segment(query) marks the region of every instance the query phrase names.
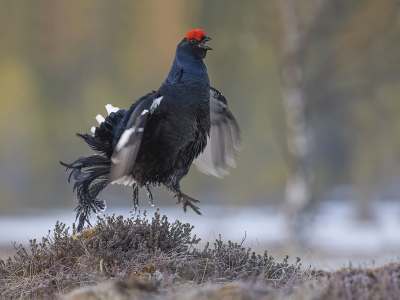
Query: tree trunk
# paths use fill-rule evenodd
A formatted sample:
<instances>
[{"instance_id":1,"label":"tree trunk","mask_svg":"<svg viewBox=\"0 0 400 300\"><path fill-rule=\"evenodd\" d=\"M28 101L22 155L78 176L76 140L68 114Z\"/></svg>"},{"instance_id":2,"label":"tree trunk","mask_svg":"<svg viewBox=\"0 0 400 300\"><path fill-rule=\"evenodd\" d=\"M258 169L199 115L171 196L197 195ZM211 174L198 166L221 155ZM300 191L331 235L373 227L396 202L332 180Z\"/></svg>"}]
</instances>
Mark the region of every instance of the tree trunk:
<instances>
[{"instance_id":1,"label":"tree trunk","mask_svg":"<svg viewBox=\"0 0 400 300\"><path fill-rule=\"evenodd\" d=\"M287 146L290 160L285 191L285 212L289 227L292 242L297 243L299 230L298 221L298 214L311 200L313 195L312 188L312 181L313 173L309 161L308 156L313 147L314 140L306 118L306 98L303 81L303 65L305 45L305 38L303 34L298 11L298 4L297 0L280 0L280 4L283 26L283 34L282 45L283 51L282 74L282 96L286 118L287 134Z\"/></svg>"}]
</instances>

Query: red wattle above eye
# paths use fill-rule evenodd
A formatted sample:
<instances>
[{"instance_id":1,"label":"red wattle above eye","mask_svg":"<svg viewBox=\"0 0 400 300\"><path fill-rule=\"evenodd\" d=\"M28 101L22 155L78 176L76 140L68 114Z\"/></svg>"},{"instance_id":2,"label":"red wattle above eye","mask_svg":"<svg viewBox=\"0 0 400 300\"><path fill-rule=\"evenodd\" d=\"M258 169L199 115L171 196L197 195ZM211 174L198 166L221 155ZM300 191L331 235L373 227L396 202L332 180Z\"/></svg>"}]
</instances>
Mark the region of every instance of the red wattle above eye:
<instances>
[{"instance_id":1,"label":"red wattle above eye","mask_svg":"<svg viewBox=\"0 0 400 300\"><path fill-rule=\"evenodd\" d=\"M189 30L186 35L186 38L189 40L194 38L195 39L198 41L200 41L202 36L206 36L206 35L203 30L199 29L194 29L196 30Z\"/></svg>"}]
</instances>

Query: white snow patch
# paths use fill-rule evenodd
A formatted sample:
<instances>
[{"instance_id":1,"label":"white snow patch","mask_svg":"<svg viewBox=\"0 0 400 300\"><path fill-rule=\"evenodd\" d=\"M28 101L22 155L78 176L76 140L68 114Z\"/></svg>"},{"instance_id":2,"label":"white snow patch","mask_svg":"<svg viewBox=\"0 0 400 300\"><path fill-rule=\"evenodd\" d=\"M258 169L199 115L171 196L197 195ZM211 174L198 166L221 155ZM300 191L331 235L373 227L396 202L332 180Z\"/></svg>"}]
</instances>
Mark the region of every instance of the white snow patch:
<instances>
[{"instance_id":1,"label":"white snow patch","mask_svg":"<svg viewBox=\"0 0 400 300\"><path fill-rule=\"evenodd\" d=\"M163 98L163 96L159 97L155 99L154 100L150 108L150 112L153 113L155 109L159 106L161 101Z\"/></svg>"},{"instance_id":2,"label":"white snow patch","mask_svg":"<svg viewBox=\"0 0 400 300\"><path fill-rule=\"evenodd\" d=\"M105 107L109 115L110 114L113 112L117 112L119 109L118 107L114 107L110 104L107 104Z\"/></svg>"},{"instance_id":3,"label":"white snow patch","mask_svg":"<svg viewBox=\"0 0 400 300\"><path fill-rule=\"evenodd\" d=\"M98 114L96 117L96 119L100 125L102 123L106 120L105 119L102 115Z\"/></svg>"}]
</instances>

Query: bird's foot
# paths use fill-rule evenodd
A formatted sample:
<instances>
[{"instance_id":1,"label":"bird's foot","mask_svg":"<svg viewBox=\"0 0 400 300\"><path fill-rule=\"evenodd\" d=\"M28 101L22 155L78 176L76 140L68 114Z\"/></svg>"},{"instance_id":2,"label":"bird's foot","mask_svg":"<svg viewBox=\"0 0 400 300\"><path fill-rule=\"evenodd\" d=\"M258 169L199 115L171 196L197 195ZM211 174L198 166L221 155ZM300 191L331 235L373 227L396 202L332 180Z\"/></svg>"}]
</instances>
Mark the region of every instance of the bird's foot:
<instances>
[{"instance_id":1,"label":"bird's foot","mask_svg":"<svg viewBox=\"0 0 400 300\"><path fill-rule=\"evenodd\" d=\"M187 206L191 207L197 214L201 215L201 212L199 211L199 207L196 206L192 203L199 203L200 201L190 197L183 193L182 191L178 190L176 191L175 192L175 197L178 199L177 204L181 203L182 201L182 204L184 212L188 211L187 210Z\"/></svg>"},{"instance_id":2,"label":"bird's foot","mask_svg":"<svg viewBox=\"0 0 400 300\"><path fill-rule=\"evenodd\" d=\"M137 211L138 205L133 205L132 209L130 210L130 214L133 218L135 216Z\"/></svg>"}]
</instances>

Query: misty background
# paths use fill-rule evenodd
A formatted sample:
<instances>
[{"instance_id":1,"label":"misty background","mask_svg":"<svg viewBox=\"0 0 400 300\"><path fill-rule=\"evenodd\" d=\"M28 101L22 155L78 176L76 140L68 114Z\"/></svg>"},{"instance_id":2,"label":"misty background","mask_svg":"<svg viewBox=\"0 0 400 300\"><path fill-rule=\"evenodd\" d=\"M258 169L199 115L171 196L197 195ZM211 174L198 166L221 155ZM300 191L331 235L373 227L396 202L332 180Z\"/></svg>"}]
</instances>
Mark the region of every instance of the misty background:
<instances>
[{"instance_id":1,"label":"misty background","mask_svg":"<svg viewBox=\"0 0 400 300\"><path fill-rule=\"evenodd\" d=\"M10 245L9 232L16 234L16 243L26 243L27 239L17 239L18 228L29 238L26 230L36 228L40 219L50 218L45 234L64 213L69 212L64 219L69 227L76 217L70 213L78 203L59 160L69 162L93 152L74 133L90 132L97 114L106 115L105 105L109 103L120 108L127 108L141 96L159 87L166 77L172 64L176 46L190 29L201 28L213 39L205 61L212 86L224 94L241 128L243 141L237 168L223 180L202 174L193 166L181 185L184 192L201 201L202 218L189 211L184 215L182 210L162 187L155 190L155 205L162 207L175 218L186 220L210 235L202 226L213 224L213 217L237 226L225 228L226 236L242 227L249 237L254 230L254 240L273 233L279 237L273 243L278 248L288 241L308 247L327 238L326 250L341 243L351 249L351 243L367 248L372 239L385 233L387 239L374 241L374 252L368 253L371 258L398 252L400 245L400 120L400 0L295 0L245 1L176 0L120 1L9 1L1 0L0 5L0 209L0 244ZM133 200L130 187L110 186L98 197L107 201L107 213L128 212ZM140 191L140 210L149 209L145 193ZM252 217L259 221L245 226ZM218 221L212 229L218 234Z\"/></svg>"}]
</instances>

